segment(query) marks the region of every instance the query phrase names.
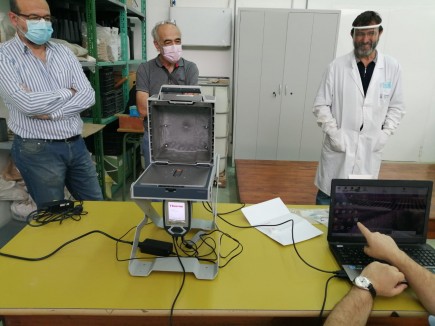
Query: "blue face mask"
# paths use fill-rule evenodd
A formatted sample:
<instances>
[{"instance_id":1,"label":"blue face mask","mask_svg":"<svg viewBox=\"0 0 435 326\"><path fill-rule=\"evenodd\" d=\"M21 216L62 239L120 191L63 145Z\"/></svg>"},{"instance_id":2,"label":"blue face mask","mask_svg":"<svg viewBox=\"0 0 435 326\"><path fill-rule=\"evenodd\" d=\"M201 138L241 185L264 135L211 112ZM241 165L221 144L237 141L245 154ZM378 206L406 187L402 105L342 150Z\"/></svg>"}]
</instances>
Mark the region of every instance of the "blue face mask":
<instances>
[{"instance_id":1,"label":"blue face mask","mask_svg":"<svg viewBox=\"0 0 435 326\"><path fill-rule=\"evenodd\" d=\"M39 21L26 20L27 26L27 31L24 35L28 40L38 45L44 44L50 39L53 32L52 23L41 18Z\"/></svg>"}]
</instances>

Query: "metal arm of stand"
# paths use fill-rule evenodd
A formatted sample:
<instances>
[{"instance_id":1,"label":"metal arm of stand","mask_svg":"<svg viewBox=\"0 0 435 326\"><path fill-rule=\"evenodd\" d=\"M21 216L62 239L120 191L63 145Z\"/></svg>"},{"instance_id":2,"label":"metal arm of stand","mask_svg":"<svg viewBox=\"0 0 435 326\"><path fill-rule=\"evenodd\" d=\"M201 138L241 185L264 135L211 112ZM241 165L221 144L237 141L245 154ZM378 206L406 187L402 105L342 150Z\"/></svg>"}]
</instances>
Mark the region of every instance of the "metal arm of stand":
<instances>
[{"instance_id":1,"label":"metal arm of stand","mask_svg":"<svg viewBox=\"0 0 435 326\"><path fill-rule=\"evenodd\" d=\"M163 227L163 220L155 210L152 205L152 200L140 201L140 207L144 210L145 214L144 218L137 227L135 235L129 263L129 273L133 276L147 276L153 271L161 271L184 272L177 257L158 257L141 261L137 256L138 245L140 241L140 235L143 228L148 222L149 217L157 227ZM211 280L215 278L218 272L219 264L220 241L217 241L217 258L215 262L202 262L194 257L180 257L183 265L186 272L192 272L199 279L204 279ZM200 240L199 234L203 234L205 230L211 230L215 229L216 216L213 214L213 220L192 219L191 224L191 229L199 229L200 231L194 235L192 239Z\"/></svg>"}]
</instances>

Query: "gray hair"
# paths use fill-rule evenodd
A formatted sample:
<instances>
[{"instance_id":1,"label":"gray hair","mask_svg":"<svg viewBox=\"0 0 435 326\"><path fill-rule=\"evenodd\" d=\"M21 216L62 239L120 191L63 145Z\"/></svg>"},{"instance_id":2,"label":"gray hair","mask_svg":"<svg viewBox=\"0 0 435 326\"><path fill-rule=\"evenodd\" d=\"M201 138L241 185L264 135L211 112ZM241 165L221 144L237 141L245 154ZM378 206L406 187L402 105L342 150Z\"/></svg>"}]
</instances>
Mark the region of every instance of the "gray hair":
<instances>
[{"instance_id":1,"label":"gray hair","mask_svg":"<svg viewBox=\"0 0 435 326\"><path fill-rule=\"evenodd\" d=\"M152 36L154 41L158 42L159 41L159 37L158 32L159 28L163 25L171 25L176 26L178 30L179 30L176 24L175 20L167 20L156 23L156 24L152 30L151 33ZM14 0L10 0L12 1ZM181 32L180 33L181 35Z\"/></svg>"}]
</instances>

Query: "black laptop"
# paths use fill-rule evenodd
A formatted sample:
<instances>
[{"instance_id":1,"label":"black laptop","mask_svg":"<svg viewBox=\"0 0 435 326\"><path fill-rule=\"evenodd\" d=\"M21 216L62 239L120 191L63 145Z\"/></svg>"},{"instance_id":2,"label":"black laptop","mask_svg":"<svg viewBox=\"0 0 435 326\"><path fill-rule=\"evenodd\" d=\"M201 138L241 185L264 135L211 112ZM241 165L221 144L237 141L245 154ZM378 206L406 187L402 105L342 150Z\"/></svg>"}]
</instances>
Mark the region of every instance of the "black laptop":
<instances>
[{"instance_id":1,"label":"black laptop","mask_svg":"<svg viewBox=\"0 0 435 326\"><path fill-rule=\"evenodd\" d=\"M412 180L384 180L362 179L333 179L331 185L331 200L329 212L328 233L327 237L330 248L337 261L346 272L351 282L358 275L366 265L374 260L363 253L363 249L366 241L356 225L360 222L373 232L379 232L391 236L402 250L406 252L421 265L435 273L435 249L426 243L433 185L432 181Z\"/></svg>"}]
</instances>

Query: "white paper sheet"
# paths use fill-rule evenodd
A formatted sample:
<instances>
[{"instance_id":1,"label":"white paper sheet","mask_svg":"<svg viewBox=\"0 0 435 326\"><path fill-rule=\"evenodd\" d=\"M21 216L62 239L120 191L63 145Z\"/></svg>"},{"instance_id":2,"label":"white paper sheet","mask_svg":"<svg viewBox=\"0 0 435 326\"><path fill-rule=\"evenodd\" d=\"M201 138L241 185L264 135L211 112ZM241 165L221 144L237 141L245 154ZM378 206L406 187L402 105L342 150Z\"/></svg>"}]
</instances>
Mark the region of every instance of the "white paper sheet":
<instances>
[{"instance_id":1,"label":"white paper sheet","mask_svg":"<svg viewBox=\"0 0 435 326\"><path fill-rule=\"evenodd\" d=\"M323 232L313 226L306 220L297 215L290 212L280 198L276 198L271 200L247 207L243 208L242 212L252 226L259 225L275 225L287 221L288 222L278 226L263 226L257 227L258 230L283 245L293 244L292 235L292 227L293 223L288 221L292 219L294 222L294 239L295 243L301 242L317 236L323 233Z\"/></svg>"}]
</instances>

